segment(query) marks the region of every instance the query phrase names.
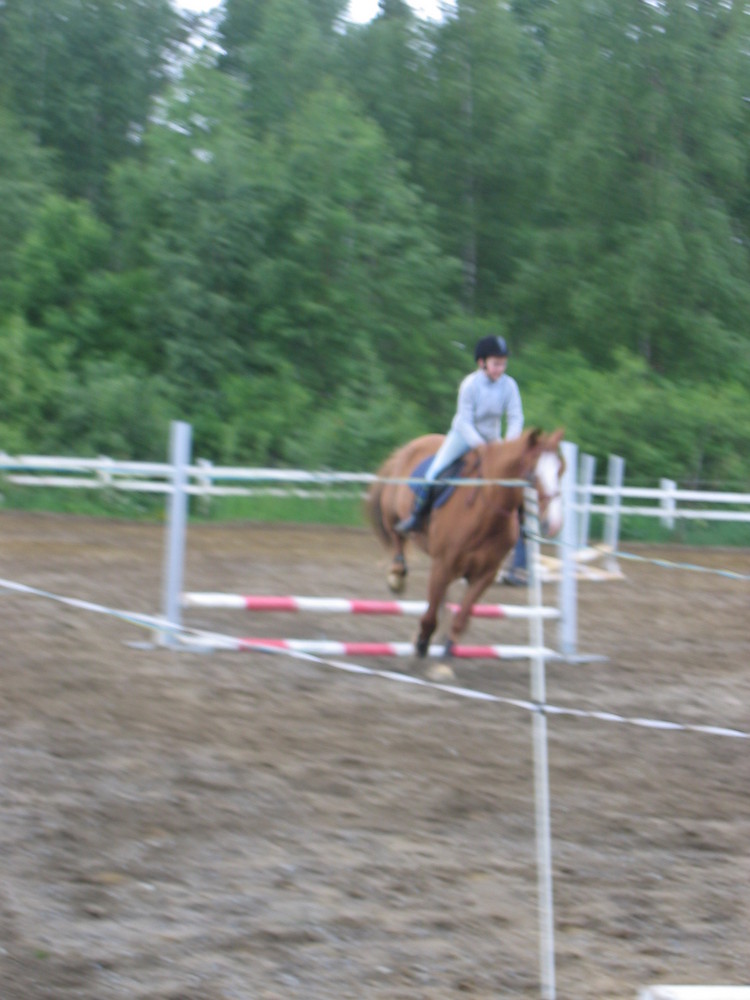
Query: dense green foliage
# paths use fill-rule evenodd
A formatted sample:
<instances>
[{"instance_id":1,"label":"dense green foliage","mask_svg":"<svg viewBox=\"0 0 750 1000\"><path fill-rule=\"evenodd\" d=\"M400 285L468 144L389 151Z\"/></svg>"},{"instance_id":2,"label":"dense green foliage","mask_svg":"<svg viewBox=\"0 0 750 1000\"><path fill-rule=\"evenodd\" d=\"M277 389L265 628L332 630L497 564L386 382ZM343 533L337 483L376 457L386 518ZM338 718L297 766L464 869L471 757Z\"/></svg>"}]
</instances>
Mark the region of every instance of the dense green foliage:
<instances>
[{"instance_id":1,"label":"dense green foliage","mask_svg":"<svg viewBox=\"0 0 750 1000\"><path fill-rule=\"evenodd\" d=\"M629 477L748 489L750 346L750 188L750 24L741 4L727 0L461 0L440 24L419 21L402 0L381 0L379 16L366 26L344 22L345 0L227 0L214 20L182 17L164 0L3 0L0 20L0 448L11 451L163 458L170 418L194 424L197 453L222 463L373 469L391 447L420 432L445 430L477 337L501 331L512 343L511 371L521 384L528 423L566 427L568 437L599 458L615 451L626 458Z\"/></svg>"}]
</instances>

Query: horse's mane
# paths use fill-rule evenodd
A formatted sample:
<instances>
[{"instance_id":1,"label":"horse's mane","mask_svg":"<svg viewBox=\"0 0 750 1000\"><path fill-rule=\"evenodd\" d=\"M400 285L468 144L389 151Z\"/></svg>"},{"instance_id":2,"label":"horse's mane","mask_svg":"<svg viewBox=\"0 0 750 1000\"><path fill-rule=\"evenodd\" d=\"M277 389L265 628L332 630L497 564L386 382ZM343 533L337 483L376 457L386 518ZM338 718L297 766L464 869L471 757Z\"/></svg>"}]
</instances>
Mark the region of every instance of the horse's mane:
<instances>
[{"instance_id":1,"label":"horse's mane","mask_svg":"<svg viewBox=\"0 0 750 1000\"><path fill-rule=\"evenodd\" d=\"M491 479L499 479L506 478L512 479L524 477L530 466L530 457L533 453L534 448L542 437L541 429L534 427L527 429L517 438L492 442L482 449L483 453L481 477Z\"/></svg>"}]
</instances>

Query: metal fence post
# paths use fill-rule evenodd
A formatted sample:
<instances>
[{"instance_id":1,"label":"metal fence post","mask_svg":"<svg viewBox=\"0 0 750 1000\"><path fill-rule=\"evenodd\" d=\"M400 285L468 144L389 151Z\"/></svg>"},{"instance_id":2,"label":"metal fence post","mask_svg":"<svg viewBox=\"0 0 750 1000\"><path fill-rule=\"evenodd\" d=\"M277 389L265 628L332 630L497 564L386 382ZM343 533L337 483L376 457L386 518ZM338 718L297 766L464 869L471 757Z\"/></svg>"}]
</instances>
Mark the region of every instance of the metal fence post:
<instances>
[{"instance_id":1,"label":"metal fence post","mask_svg":"<svg viewBox=\"0 0 750 1000\"><path fill-rule=\"evenodd\" d=\"M609 550L607 568L616 573L619 569L616 558L619 542L619 533L621 506L621 491L623 484L625 463L623 458L615 455L610 455L608 463L608 485L610 489L609 510L606 519L604 540Z\"/></svg>"},{"instance_id":2,"label":"metal fence post","mask_svg":"<svg viewBox=\"0 0 750 1000\"><path fill-rule=\"evenodd\" d=\"M595 475L596 459L591 454L581 453L579 462L578 485L575 498L580 505L580 509L577 514L578 520L578 532L577 543L580 548L588 547L590 526L590 512L592 489Z\"/></svg>"},{"instance_id":3,"label":"metal fence post","mask_svg":"<svg viewBox=\"0 0 750 1000\"><path fill-rule=\"evenodd\" d=\"M173 420L170 426L170 443L169 462L171 466L171 489L167 496L167 514L164 577L164 596L163 611L166 622L170 625L179 627L181 623L181 597L183 589L185 542L188 509L187 470L190 463L192 430L189 424ZM157 640L160 645L174 647L179 643L173 630L160 632Z\"/></svg>"},{"instance_id":4,"label":"metal fence post","mask_svg":"<svg viewBox=\"0 0 750 1000\"><path fill-rule=\"evenodd\" d=\"M559 633L559 652L566 657L574 657L577 652L577 588L576 565L577 539L576 486L575 480L578 448L572 442L563 441L561 445L566 466L562 481L563 515L563 524L560 537L561 559L561 576L559 586L559 606L560 610Z\"/></svg>"}]
</instances>

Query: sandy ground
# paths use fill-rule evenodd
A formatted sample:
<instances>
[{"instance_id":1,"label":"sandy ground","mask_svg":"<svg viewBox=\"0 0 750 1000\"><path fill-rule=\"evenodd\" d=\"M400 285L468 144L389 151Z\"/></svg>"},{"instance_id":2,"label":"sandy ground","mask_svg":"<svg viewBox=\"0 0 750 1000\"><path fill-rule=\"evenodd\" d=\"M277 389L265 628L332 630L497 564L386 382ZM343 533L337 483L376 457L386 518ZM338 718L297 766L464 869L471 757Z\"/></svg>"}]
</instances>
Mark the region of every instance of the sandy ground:
<instances>
[{"instance_id":1,"label":"sandy ground","mask_svg":"<svg viewBox=\"0 0 750 1000\"><path fill-rule=\"evenodd\" d=\"M150 635L126 622L39 598L1 592L2 645L0 863L0 997L4 1000L431 1000L539 997L539 976L531 725L527 711L278 656L241 653L199 654L133 647ZM549 730L558 997L578 1000L633 997L650 982L750 984L750 741L687 731L663 731L586 718L550 717ZM561 706L750 730L749 582L628 561L624 581L579 585L579 650L605 659L547 666L548 701ZM190 527L186 589L385 598L385 556L366 531L237 525ZM1 513L2 576L59 594L148 613L161 609L164 528L83 518ZM190 624L242 634L363 639L411 639L415 620L344 616L244 615L191 611ZM458 683L509 698L529 696L527 662L461 661ZM630 548L634 553L748 573L750 551ZM467 642L527 642L526 624L473 621ZM426 561L415 556L406 597L423 598ZM524 592L494 586L489 601L523 601ZM379 660L369 666L406 671L419 669L409 661ZM556 586L545 586L545 603L556 602ZM546 625L546 640L555 645L555 625Z\"/></svg>"}]
</instances>

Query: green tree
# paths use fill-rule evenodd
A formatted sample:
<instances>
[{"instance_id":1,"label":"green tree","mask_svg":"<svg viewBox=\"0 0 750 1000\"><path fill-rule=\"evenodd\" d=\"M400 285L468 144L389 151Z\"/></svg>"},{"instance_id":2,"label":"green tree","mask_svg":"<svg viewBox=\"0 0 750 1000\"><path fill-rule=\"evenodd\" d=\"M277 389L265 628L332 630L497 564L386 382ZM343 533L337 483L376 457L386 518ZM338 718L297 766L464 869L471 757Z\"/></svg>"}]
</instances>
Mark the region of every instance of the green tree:
<instances>
[{"instance_id":1,"label":"green tree","mask_svg":"<svg viewBox=\"0 0 750 1000\"><path fill-rule=\"evenodd\" d=\"M687 488L728 483L744 489L749 480L744 454L745 444L750 437L750 405L741 378L726 381L720 386L666 378L654 372L640 356L619 348L615 353L613 365L609 371L596 370L576 351L537 348L532 357L514 360L514 374L522 385L527 424L537 423L547 427L564 425L568 439L576 442L582 450L595 456L602 467L611 453L625 457L630 482L653 483L663 476L673 478Z\"/></svg>"},{"instance_id":2,"label":"green tree","mask_svg":"<svg viewBox=\"0 0 750 1000\"><path fill-rule=\"evenodd\" d=\"M88 361L77 367L71 364L69 344L49 342L40 350L39 333L19 315L0 321L0 440L5 451L20 453L31 451L55 454L106 454L115 457L162 458L165 437L174 406L169 387L161 379L136 370L127 370L120 359L113 361Z\"/></svg>"},{"instance_id":3,"label":"green tree","mask_svg":"<svg viewBox=\"0 0 750 1000\"><path fill-rule=\"evenodd\" d=\"M247 117L255 128L265 132L282 130L287 120L299 111L307 95L317 88L335 64L335 22L346 7L346 0L226 0L225 15L219 32L226 52L220 64L222 68L239 76L248 84Z\"/></svg>"},{"instance_id":4,"label":"green tree","mask_svg":"<svg viewBox=\"0 0 750 1000\"><path fill-rule=\"evenodd\" d=\"M55 179L55 172L50 158L27 132L23 131L9 112L0 110L0 314L12 308L13 296L12 284L18 277L18 258L17 251L32 221L41 202L50 191Z\"/></svg>"},{"instance_id":5,"label":"green tree","mask_svg":"<svg viewBox=\"0 0 750 1000\"><path fill-rule=\"evenodd\" d=\"M16 287L16 306L29 322L46 333L46 339L58 339L62 336L81 347L95 347L98 331L94 333L94 343L83 341L83 331L78 322L78 310L87 308L87 287L105 263L110 237L107 227L97 219L87 204L62 198L58 195L48 195L41 205L18 250L19 276Z\"/></svg>"},{"instance_id":6,"label":"green tree","mask_svg":"<svg viewBox=\"0 0 750 1000\"><path fill-rule=\"evenodd\" d=\"M439 25L419 21L402 0L383 0L373 23L359 27L343 23L344 0L226 0L220 38L226 51L172 47L190 28L163 0L4 0L0 8L0 429L7 440L26 447L143 450L162 436L167 415L192 421L199 450L220 460L370 466L397 442L422 431L445 429L476 338L486 331L509 337L529 421L560 423L589 451L625 453L630 469L692 481L741 476L749 422L741 388L750 380L750 338L746 326L750 292L747 96L750 92L749 30L743 6L721 0L648 4L642 0L461 0Z\"/></svg>"},{"instance_id":7,"label":"green tree","mask_svg":"<svg viewBox=\"0 0 750 1000\"><path fill-rule=\"evenodd\" d=\"M413 171L417 164L420 130L425 126L425 106L431 94L429 44L430 34L418 20L405 0L392 0L380 4L379 14L371 22L361 25L349 25L341 44L342 72L347 84L357 95L366 113L380 125L396 155Z\"/></svg>"},{"instance_id":8,"label":"green tree","mask_svg":"<svg viewBox=\"0 0 750 1000\"><path fill-rule=\"evenodd\" d=\"M185 78L179 96L163 108L165 125L154 125L144 140L145 166L120 168L114 188L118 207L117 240L125 273L146 274L141 312L147 315L152 346L149 368L168 377L206 448L261 447L269 450L256 458L283 460L291 437L304 438L320 412L346 408L355 385L416 396L426 414L443 391L445 319L450 313L449 289L455 269L436 247L431 221L416 192L406 182L378 127L360 116L354 104L333 84L309 95L281 134L256 138L244 119L246 84L235 77L198 67ZM278 430L272 435L251 435L239 426L248 420L240 401L251 397L268 410L273 387L278 398L270 425ZM238 389L237 378L249 380L248 397Z\"/></svg>"},{"instance_id":9,"label":"green tree","mask_svg":"<svg viewBox=\"0 0 750 1000\"><path fill-rule=\"evenodd\" d=\"M462 301L470 313L496 312L502 303L501 287L513 275L518 235L524 216L524 166L520 157L529 87L523 58L524 44L521 30L510 9L491 0L457 0L455 15L449 17L435 34L432 61L433 88L423 113L428 125L421 130L415 177L437 209L444 248L463 262Z\"/></svg>"},{"instance_id":10,"label":"green tree","mask_svg":"<svg viewBox=\"0 0 750 1000\"><path fill-rule=\"evenodd\" d=\"M274 214L274 238L285 250L264 272L267 324L264 328L277 344L293 347L308 370L311 387L323 397L356 376L361 366L375 364L401 392L421 396L427 406L441 380L441 319L451 313L447 294L455 277L455 264L438 251L431 219L415 190L408 184L378 128L358 115L355 106L333 86L313 94L289 128L289 147L280 152L279 161L286 166L278 192L281 197Z\"/></svg>"},{"instance_id":11,"label":"green tree","mask_svg":"<svg viewBox=\"0 0 750 1000\"><path fill-rule=\"evenodd\" d=\"M720 3L652 5L636 0L600 3L594 10L580 0L570 0L549 10L546 63L533 122L538 138L531 174L539 179L539 194L532 220L529 247L508 295L516 326L526 338L576 346L598 364L611 364L618 344L640 353L656 370L677 375L689 375L700 356L702 373L721 378L743 335L750 263L735 213L747 168L747 128L742 96L747 77L744 35L733 12Z\"/></svg>"},{"instance_id":12,"label":"green tree","mask_svg":"<svg viewBox=\"0 0 750 1000\"><path fill-rule=\"evenodd\" d=\"M273 354L258 344L255 274L264 258L269 194L275 182L274 170L243 119L244 84L199 63L187 73L178 89L162 105L160 118L146 133L143 146L144 160L141 164L123 164L115 173L112 185L116 240L122 272L137 283L141 291L136 309L140 332L130 345L140 362L169 379L183 413L195 422L197 443L215 449L227 408L219 403L220 386L230 373L255 372L260 378L277 370Z\"/></svg>"},{"instance_id":13,"label":"green tree","mask_svg":"<svg viewBox=\"0 0 750 1000\"><path fill-rule=\"evenodd\" d=\"M42 145L58 150L67 194L99 198L110 165L134 150L137 139L146 122L153 97L165 83L168 67L165 55L167 47L179 39L179 18L167 0L6 0L0 7L0 62L5 99Z\"/></svg>"}]
</instances>

